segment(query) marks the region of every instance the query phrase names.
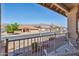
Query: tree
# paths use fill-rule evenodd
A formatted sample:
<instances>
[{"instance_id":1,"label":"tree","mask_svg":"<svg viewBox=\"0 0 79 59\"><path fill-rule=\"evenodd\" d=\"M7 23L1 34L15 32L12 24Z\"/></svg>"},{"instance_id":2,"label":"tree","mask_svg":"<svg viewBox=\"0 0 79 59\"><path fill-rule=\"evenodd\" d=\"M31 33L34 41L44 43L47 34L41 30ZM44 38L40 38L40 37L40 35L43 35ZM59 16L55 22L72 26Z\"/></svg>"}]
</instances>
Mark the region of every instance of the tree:
<instances>
[{"instance_id":1,"label":"tree","mask_svg":"<svg viewBox=\"0 0 79 59\"><path fill-rule=\"evenodd\" d=\"M18 30L18 26L20 26L16 23L12 24L10 24L6 26L6 32L9 33L14 33L14 31Z\"/></svg>"},{"instance_id":2,"label":"tree","mask_svg":"<svg viewBox=\"0 0 79 59\"><path fill-rule=\"evenodd\" d=\"M10 25L12 25L14 31L17 30L18 30L18 26L20 26L16 23Z\"/></svg>"}]
</instances>

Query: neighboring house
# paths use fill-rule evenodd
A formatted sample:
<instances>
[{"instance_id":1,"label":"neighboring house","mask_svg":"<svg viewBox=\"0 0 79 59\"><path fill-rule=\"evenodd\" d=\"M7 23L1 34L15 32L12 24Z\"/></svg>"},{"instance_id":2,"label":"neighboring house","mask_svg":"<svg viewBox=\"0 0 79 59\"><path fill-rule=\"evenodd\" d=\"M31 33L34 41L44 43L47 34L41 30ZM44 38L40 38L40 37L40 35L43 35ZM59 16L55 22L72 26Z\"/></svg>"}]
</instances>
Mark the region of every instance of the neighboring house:
<instances>
[{"instance_id":1,"label":"neighboring house","mask_svg":"<svg viewBox=\"0 0 79 59\"><path fill-rule=\"evenodd\" d=\"M40 28L40 31L45 32L50 32L51 30L50 26L40 26L39 30Z\"/></svg>"},{"instance_id":2,"label":"neighboring house","mask_svg":"<svg viewBox=\"0 0 79 59\"><path fill-rule=\"evenodd\" d=\"M39 32L39 29L33 26L27 25L19 25L18 29L22 32Z\"/></svg>"}]
</instances>

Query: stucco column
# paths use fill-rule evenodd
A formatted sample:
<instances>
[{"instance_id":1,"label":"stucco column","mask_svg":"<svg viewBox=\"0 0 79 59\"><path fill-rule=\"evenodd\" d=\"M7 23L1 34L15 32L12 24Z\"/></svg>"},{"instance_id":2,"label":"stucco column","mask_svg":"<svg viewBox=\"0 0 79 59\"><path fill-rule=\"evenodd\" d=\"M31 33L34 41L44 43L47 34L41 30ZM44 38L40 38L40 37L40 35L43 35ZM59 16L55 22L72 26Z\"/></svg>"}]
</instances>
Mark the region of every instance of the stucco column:
<instances>
[{"instance_id":1,"label":"stucco column","mask_svg":"<svg viewBox=\"0 0 79 59\"><path fill-rule=\"evenodd\" d=\"M78 17L77 19L78 15L77 17L78 11L78 7L76 6L74 7L73 7L67 15L68 19L68 29L69 37L74 38L69 40L73 41L77 41L76 40L78 37L78 31L77 33L78 29Z\"/></svg>"}]
</instances>

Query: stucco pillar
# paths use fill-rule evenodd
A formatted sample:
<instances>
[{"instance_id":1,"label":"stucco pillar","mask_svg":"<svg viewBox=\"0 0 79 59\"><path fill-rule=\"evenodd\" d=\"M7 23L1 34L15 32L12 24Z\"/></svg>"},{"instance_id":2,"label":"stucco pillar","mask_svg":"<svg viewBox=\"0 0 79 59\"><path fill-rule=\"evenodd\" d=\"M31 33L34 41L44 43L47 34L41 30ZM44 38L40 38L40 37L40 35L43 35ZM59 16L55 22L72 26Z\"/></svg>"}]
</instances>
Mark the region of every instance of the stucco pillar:
<instances>
[{"instance_id":1,"label":"stucco pillar","mask_svg":"<svg viewBox=\"0 0 79 59\"><path fill-rule=\"evenodd\" d=\"M68 29L69 37L73 39L69 39L72 41L76 41L76 40L78 37L78 31L77 33L78 29L78 17L77 19L78 15L77 17L78 11L78 7L76 6L74 7L73 7L67 15L68 19Z\"/></svg>"}]
</instances>

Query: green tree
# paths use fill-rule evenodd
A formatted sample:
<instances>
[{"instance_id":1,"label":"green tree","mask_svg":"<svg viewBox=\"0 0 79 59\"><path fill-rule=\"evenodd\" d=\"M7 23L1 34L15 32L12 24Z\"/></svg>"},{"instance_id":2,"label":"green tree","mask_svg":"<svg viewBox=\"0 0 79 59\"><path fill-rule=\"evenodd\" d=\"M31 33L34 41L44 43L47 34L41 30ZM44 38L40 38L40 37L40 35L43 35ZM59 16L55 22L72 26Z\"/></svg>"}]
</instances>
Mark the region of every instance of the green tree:
<instances>
[{"instance_id":1,"label":"green tree","mask_svg":"<svg viewBox=\"0 0 79 59\"><path fill-rule=\"evenodd\" d=\"M6 32L9 33L14 33L14 31L18 30L18 26L20 26L16 23L12 24L10 24L6 26Z\"/></svg>"},{"instance_id":2,"label":"green tree","mask_svg":"<svg viewBox=\"0 0 79 59\"><path fill-rule=\"evenodd\" d=\"M20 26L16 23L10 25L12 26L14 31L17 30L18 30L18 26Z\"/></svg>"}]
</instances>

